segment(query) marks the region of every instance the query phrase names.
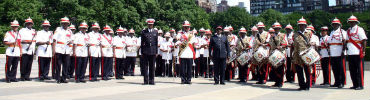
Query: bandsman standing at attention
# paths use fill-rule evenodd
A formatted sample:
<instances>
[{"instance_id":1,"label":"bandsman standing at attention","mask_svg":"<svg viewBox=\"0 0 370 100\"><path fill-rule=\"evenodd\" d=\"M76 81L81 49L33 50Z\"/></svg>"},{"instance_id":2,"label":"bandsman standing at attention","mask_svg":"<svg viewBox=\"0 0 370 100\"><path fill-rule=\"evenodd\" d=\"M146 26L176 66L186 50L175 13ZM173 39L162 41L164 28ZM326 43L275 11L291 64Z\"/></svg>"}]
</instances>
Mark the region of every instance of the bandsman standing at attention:
<instances>
[{"instance_id":1,"label":"bandsman standing at attention","mask_svg":"<svg viewBox=\"0 0 370 100\"><path fill-rule=\"evenodd\" d=\"M90 38L89 37L87 33L88 26L86 22L84 21L79 25L79 29L80 31L74 35L73 36L73 56L75 56L76 58L75 64L76 62L75 71L75 79L76 83L80 83L80 82L84 83L86 82L84 79L87 66L88 60L88 42Z\"/></svg>"},{"instance_id":2,"label":"bandsman standing at attention","mask_svg":"<svg viewBox=\"0 0 370 100\"><path fill-rule=\"evenodd\" d=\"M329 47L328 42L329 38L328 33L328 28L327 26L323 26L322 28L321 26L321 30L320 47L321 62L321 66L323 74L323 83L319 85L330 85L331 81L330 83L331 77L331 67L329 63L330 63L329 60L330 62L329 53L331 51L328 51Z\"/></svg>"},{"instance_id":3,"label":"bandsman standing at attention","mask_svg":"<svg viewBox=\"0 0 370 100\"><path fill-rule=\"evenodd\" d=\"M307 28L310 32L311 30L311 37L310 42L311 48L314 48L317 52L318 50L318 48L320 40L319 39L317 35L316 34L315 29L312 24L308 26L307 27ZM311 65L312 69L311 76L312 74L310 82L311 83L310 88L313 84L314 86L316 82L316 69L317 63L313 63L315 64Z\"/></svg>"},{"instance_id":4,"label":"bandsman standing at attention","mask_svg":"<svg viewBox=\"0 0 370 100\"><path fill-rule=\"evenodd\" d=\"M32 19L29 16L29 18L25 20L25 28L20 29L19 32L20 36L22 36L21 40L22 46L22 56L20 62L21 62L20 67L21 65L20 70L21 76L20 80L23 81L31 81L30 76L32 67L33 57L35 52L36 38L35 40L36 34L37 34L35 29L32 28L34 24Z\"/></svg>"},{"instance_id":5,"label":"bandsman standing at attention","mask_svg":"<svg viewBox=\"0 0 370 100\"><path fill-rule=\"evenodd\" d=\"M69 58L67 58L71 60L69 60L70 62L68 68L68 76L70 76L66 78L69 79L74 77L73 74L75 73L76 63L76 56L73 55L73 44L70 44L68 49L67 50L68 54L69 52ZM75 33L76 35L76 29L75 25L72 24L68 27L72 32L71 36L72 38ZM73 43L73 38L72 41L71 43Z\"/></svg>"},{"instance_id":6,"label":"bandsman standing at attention","mask_svg":"<svg viewBox=\"0 0 370 100\"><path fill-rule=\"evenodd\" d=\"M125 39L127 39L126 44L127 42L126 57L126 70L129 72L127 72L129 76L134 76L134 71L136 60L138 50L140 46L138 39L135 35L135 31L132 29L130 29L129 32L129 34L127 38Z\"/></svg>"},{"instance_id":7,"label":"bandsman standing at attention","mask_svg":"<svg viewBox=\"0 0 370 100\"><path fill-rule=\"evenodd\" d=\"M115 78L118 79L124 79L123 76L123 74L125 62L124 63L126 56L126 38L124 35L123 37L124 29L120 26L117 30L116 32L118 35L114 37L113 46L114 44L114 56L115 62L114 66L115 72Z\"/></svg>"},{"instance_id":8,"label":"bandsman standing at attention","mask_svg":"<svg viewBox=\"0 0 370 100\"><path fill-rule=\"evenodd\" d=\"M214 81L215 81L214 85L219 85L217 84L225 85L225 77L226 61L229 57L230 52L230 48L229 43L227 39L227 36L222 34L222 27L220 26L219 25L216 29L216 34L211 37L209 51L210 58L212 59L215 64L214 69L215 76L214 77Z\"/></svg>"},{"instance_id":9,"label":"bandsman standing at attention","mask_svg":"<svg viewBox=\"0 0 370 100\"><path fill-rule=\"evenodd\" d=\"M228 40L231 52L229 53L232 55L234 55L235 52L236 54L235 49L237 44L236 40L237 42L237 36L233 34L232 35L233 28L230 26L226 26L224 29L224 35L227 36L227 40ZM236 65L234 61L233 61L229 63L227 63L225 75L226 75L225 78L225 80L229 81L234 78L235 74L235 71Z\"/></svg>"},{"instance_id":10,"label":"bandsman standing at attention","mask_svg":"<svg viewBox=\"0 0 370 100\"><path fill-rule=\"evenodd\" d=\"M49 27L51 26L49 21L47 20L45 20L42 24L43 30L41 30L37 32L38 34L36 37L36 44L38 47L37 51L39 67L39 80L41 81L46 80L50 80L50 77L48 77L50 66L51 59L52 55L52 47L51 43L53 42L52 38L53 36L53 32L51 31L49 31Z\"/></svg>"},{"instance_id":11,"label":"bandsman standing at attention","mask_svg":"<svg viewBox=\"0 0 370 100\"><path fill-rule=\"evenodd\" d=\"M345 77L346 70L344 57L345 57L344 53L345 51L344 44L347 37L346 31L341 28L341 23L339 19L335 18L332 22L331 24L333 28L333 31L331 31L330 36L328 40L329 49L330 51L330 64L332 67L335 80L335 84L330 87L334 87L343 88L345 84L346 76Z\"/></svg>"},{"instance_id":12,"label":"bandsman standing at attention","mask_svg":"<svg viewBox=\"0 0 370 100\"><path fill-rule=\"evenodd\" d=\"M203 77L207 76L205 74L207 69L208 63L207 65L206 57L204 57L205 53L204 55L205 50L205 46L208 44L205 39L206 39L205 33L205 29L203 28L202 27L199 31L200 34L198 38L199 42L198 45L200 45L199 50L199 56L198 60L199 66L200 71L199 69L199 75L201 76L205 76Z\"/></svg>"},{"instance_id":13,"label":"bandsman standing at attention","mask_svg":"<svg viewBox=\"0 0 370 100\"><path fill-rule=\"evenodd\" d=\"M180 40L182 43L179 48L180 48L179 53L181 68L181 84L191 84L192 72L192 67L194 58L195 60L196 55L195 48L194 48L196 40L195 38L196 38L190 29L190 22L186 20L186 21L183 22L183 29Z\"/></svg>"},{"instance_id":14,"label":"bandsman standing at attention","mask_svg":"<svg viewBox=\"0 0 370 100\"><path fill-rule=\"evenodd\" d=\"M22 53L22 49L19 48L22 48L21 41L21 37L18 31L19 26L19 22L16 20L15 20L9 24L11 24L11 27L13 29L5 33L4 40L4 44L8 46L6 50L6 55L5 72L5 79L6 83L14 82L18 82L17 78L16 80L16 75L17 71L18 63L20 59Z\"/></svg>"},{"instance_id":15,"label":"bandsman standing at attention","mask_svg":"<svg viewBox=\"0 0 370 100\"><path fill-rule=\"evenodd\" d=\"M284 82L294 83L295 79L295 71L293 70L294 64L292 62L292 55L293 51L292 47L293 43L293 37L294 33L293 28L289 23L285 28L285 29L287 33L287 37L288 43L286 51L286 56L287 54L286 61L286 81Z\"/></svg>"},{"instance_id":16,"label":"bandsman standing at attention","mask_svg":"<svg viewBox=\"0 0 370 100\"><path fill-rule=\"evenodd\" d=\"M110 80L109 77L111 69L112 71L113 63L113 39L112 35L114 35L109 32L113 30L109 27L111 26L106 25L103 29L104 33L102 36L101 43L101 47L102 63L102 67L101 74L102 80Z\"/></svg>"},{"instance_id":17,"label":"bandsman standing at attention","mask_svg":"<svg viewBox=\"0 0 370 100\"><path fill-rule=\"evenodd\" d=\"M210 41L212 34L212 33L208 28L206 31L205 29L205 34L203 46L204 48L204 59L206 59L206 65L204 70L205 72L205 78L213 78L213 63L211 57L210 59L209 51L210 53L209 49Z\"/></svg>"},{"instance_id":18,"label":"bandsman standing at attention","mask_svg":"<svg viewBox=\"0 0 370 100\"><path fill-rule=\"evenodd\" d=\"M194 44L196 55L196 59L194 60L195 64L194 69L193 68L195 76L192 77L198 78L199 76L200 74L201 76L201 68L200 63L201 65L200 61L201 61L200 57L200 53L201 45L202 45L200 41L201 41L201 37L199 36L198 35L198 31L195 29L192 30L192 31L194 35L196 40L195 41L195 46Z\"/></svg>"},{"instance_id":19,"label":"bandsman standing at attention","mask_svg":"<svg viewBox=\"0 0 370 100\"><path fill-rule=\"evenodd\" d=\"M253 49L255 45L255 41L257 41L256 39L258 32L258 30L256 26L253 26L251 29L252 33L250 37L250 41L249 43L252 48L251 47L251 51L253 54L255 50ZM258 80L258 73L257 68L258 70L258 64L255 64L257 63L253 61L253 57L250 61L250 68L249 68L252 74L252 79L250 80Z\"/></svg>"},{"instance_id":20,"label":"bandsman standing at attention","mask_svg":"<svg viewBox=\"0 0 370 100\"><path fill-rule=\"evenodd\" d=\"M282 28L279 22L275 22L272 27L273 27L274 32L275 33L271 34L271 39L269 43L270 47L271 45L270 52L271 52L270 54L271 56L272 51L277 50L278 50L285 55L286 55L285 52L288 42L287 38L285 33L281 33L280 30ZM271 74L273 74L275 83L275 84L271 86L273 87L281 88L283 86L284 78L284 74L285 62L282 62L283 64L271 68Z\"/></svg>"},{"instance_id":21,"label":"bandsman standing at attention","mask_svg":"<svg viewBox=\"0 0 370 100\"><path fill-rule=\"evenodd\" d=\"M163 34L163 30L159 29L161 30L158 30L158 50L156 62L156 71L155 69L156 73L156 76L162 76L163 78L164 74L164 70L163 70L164 68L163 67L164 63L162 61L162 51L160 49L160 44L164 41Z\"/></svg>"},{"instance_id":22,"label":"bandsman standing at attention","mask_svg":"<svg viewBox=\"0 0 370 100\"><path fill-rule=\"evenodd\" d=\"M298 83L300 87L298 90L309 90L311 83L310 84L311 76L311 70L310 66L305 64L303 60L301 59L300 54L303 51L309 48L310 48L310 44L311 34L312 34L311 30L306 29L307 25L307 24L306 20L302 17L297 23L298 23L299 30L293 36L293 57L292 55L293 59L292 60L296 67L296 70L298 78Z\"/></svg>"},{"instance_id":23,"label":"bandsman standing at attention","mask_svg":"<svg viewBox=\"0 0 370 100\"><path fill-rule=\"evenodd\" d=\"M89 47L89 53L88 53L90 58L89 59L89 80L93 82L98 81L97 78L99 74L100 65L101 61L101 42L102 36L99 32L100 28L99 24L95 22L92 26L91 29L92 31L88 33L88 37L90 38L88 43Z\"/></svg>"},{"instance_id":24,"label":"bandsman standing at attention","mask_svg":"<svg viewBox=\"0 0 370 100\"><path fill-rule=\"evenodd\" d=\"M346 46L348 50L347 50L350 73L353 84L353 87L350 87L350 89L361 90L363 90L364 86L364 60L363 58L365 55L366 42L367 38L366 34L363 28L357 25L360 23L356 17L352 15L347 21L349 23L350 27L347 31L348 38L346 40Z\"/></svg>"},{"instance_id":25,"label":"bandsman standing at attention","mask_svg":"<svg viewBox=\"0 0 370 100\"><path fill-rule=\"evenodd\" d=\"M237 40L237 45L236 47L237 51L237 55L238 57L244 53L250 52L250 50L251 46L249 45L250 39L251 38L246 35L247 31L245 28L241 28L239 31L239 38ZM248 66L249 64L247 63L243 65L238 62L239 76L239 82L242 83L246 83L248 80L249 74L249 70Z\"/></svg>"},{"instance_id":26,"label":"bandsman standing at attention","mask_svg":"<svg viewBox=\"0 0 370 100\"><path fill-rule=\"evenodd\" d=\"M68 66L70 65L70 61L69 56L70 58L70 53L68 50L69 46L72 45L72 40L71 38L72 32L69 28L68 30L68 26L70 23L69 19L67 17L61 18L61 27L57 27L57 28L54 33L53 38L53 55L55 55L56 64L55 67L55 78L57 81L57 83L69 83L65 80L68 76ZM62 70L62 77L60 77L61 72Z\"/></svg>"},{"instance_id":27,"label":"bandsman standing at attention","mask_svg":"<svg viewBox=\"0 0 370 100\"><path fill-rule=\"evenodd\" d=\"M160 49L162 52L162 59L165 64L164 67L164 75L167 76L171 77L173 76L172 73L172 55L174 44L171 39L170 33L168 32L164 35L165 39L161 44Z\"/></svg>"},{"instance_id":28,"label":"bandsman standing at attention","mask_svg":"<svg viewBox=\"0 0 370 100\"><path fill-rule=\"evenodd\" d=\"M261 22L258 22L257 26L258 30L258 32L256 36L255 43L253 49L255 53L258 49L258 48L262 46L264 49L269 50L268 44L270 40L270 34L263 29L265 29L265 25ZM268 67L269 67L266 60L268 59L265 59L260 62L255 61L255 63L257 66L257 70L258 82L255 84L266 84L267 79L268 75Z\"/></svg>"},{"instance_id":29,"label":"bandsman standing at attention","mask_svg":"<svg viewBox=\"0 0 370 100\"><path fill-rule=\"evenodd\" d=\"M156 56L158 48L158 34L157 30L154 30L153 28L155 20L153 19L148 19L146 20L148 28L143 29L143 31L141 33L141 52L144 59L143 58L144 77L144 81L143 85L145 85L149 84L154 85L155 66Z\"/></svg>"}]
</instances>

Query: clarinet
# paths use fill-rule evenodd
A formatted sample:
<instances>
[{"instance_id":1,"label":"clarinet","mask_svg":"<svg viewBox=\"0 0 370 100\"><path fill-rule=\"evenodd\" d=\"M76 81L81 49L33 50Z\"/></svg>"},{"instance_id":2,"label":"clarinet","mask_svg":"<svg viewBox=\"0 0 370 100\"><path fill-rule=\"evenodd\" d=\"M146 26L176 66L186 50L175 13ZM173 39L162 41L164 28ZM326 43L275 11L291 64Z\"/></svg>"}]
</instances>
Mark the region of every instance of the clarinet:
<instances>
[{"instance_id":1,"label":"clarinet","mask_svg":"<svg viewBox=\"0 0 370 100\"><path fill-rule=\"evenodd\" d=\"M19 33L18 31L15 39L15 43L13 44L16 45ZM14 47L12 50L12 52L13 54L15 49L15 45Z\"/></svg>"}]
</instances>

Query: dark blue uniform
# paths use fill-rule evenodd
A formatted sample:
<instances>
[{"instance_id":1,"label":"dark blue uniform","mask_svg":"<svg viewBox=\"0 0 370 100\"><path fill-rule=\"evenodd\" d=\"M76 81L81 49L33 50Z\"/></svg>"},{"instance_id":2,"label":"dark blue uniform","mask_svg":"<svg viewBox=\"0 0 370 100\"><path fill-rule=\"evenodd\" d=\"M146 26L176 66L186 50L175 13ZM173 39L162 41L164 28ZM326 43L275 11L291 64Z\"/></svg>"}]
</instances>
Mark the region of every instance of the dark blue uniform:
<instances>
[{"instance_id":1,"label":"dark blue uniform","mask_svg":"<svg viewBox=\"0 0 370 100\"><path fill-rule=\"evenodd\" d=\"M214 74L215 74L214 78L215 84L222 83L220 84L225 84L224 81L225 76L226 60L229 55L230 50L229 45L229 43L226 36L225 35L221 35L221 37L217 36L219 35L215 35L211 37L210 41L209 52L210 50L209 55L213 56L212 57L212 59L214 63ZM213 51L213 52L210 51L214 50Z\"/></svg>"},{"instance_id":2,"label":"dark blue uniform","mask_svg":"<svg viewBox=\"0 0 370 100\"><path fill-rule=\"evenodd\" d=\"M141 51L143 58L143 67L141 68L144 68L144 84L154 84L154 76L155 70L154 63L156 59L156 55L158 51L158 34L157 30L145 28L141 33ZM149 73L148 72L148 67L149 69ZM148 73L149 75L148 77Z\"/></svg>"}]
</instances>

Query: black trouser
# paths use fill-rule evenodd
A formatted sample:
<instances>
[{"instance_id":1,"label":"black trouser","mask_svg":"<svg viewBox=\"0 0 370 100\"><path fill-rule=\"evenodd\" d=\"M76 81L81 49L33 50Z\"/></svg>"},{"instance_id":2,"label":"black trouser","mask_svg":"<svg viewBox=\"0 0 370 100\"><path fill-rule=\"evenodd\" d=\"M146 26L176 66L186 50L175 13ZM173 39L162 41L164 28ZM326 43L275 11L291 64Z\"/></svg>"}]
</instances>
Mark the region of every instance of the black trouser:
<instances>
[{"instance_id":1,"label":"black trouser","mask_svg":"<svg viewBox=\"0 0 370 100\"><path fill-rule=\"evenodd\" d=\"M65 81L68 76L68 68L70 65L70 55L68 54L64 54L56 53L55 55L56 59L55 57L56 62L55 71L55 78L57 81L61 81L61 80ZM62 70L62 77L60 77L61 75L60 76L61 72Z\"/></svg>"},{"instance_id":2,"label":"black trouser","mask_svg":"<svg viewBox=\"0 0 370 100\"><path fill-rule=\"evenodd\" d=\"M180 58L181 70L181 82L183 83L187 83L191 82L192 74L192 69L193 59L191 58Z\"/></svg>"},{"instance_id":3,"label":"black trouser","mask_svg":"<svg viewBox=\"0 0 370 100\"><path fill-rule=\"evenodd\" d=\"M163 69L162 63L163 64L162 60L162 56L160 55L158 55L156 59L156 64L155 62L156 66L155 75L158 76L162 76L163 70L160 69Z\"/></svg>"},{"instance_id":4,"label":"black trouser","mask_svg":"<svg viewBox=\"0 0 370 100\"><path fill-rule=\"evenodd\" d=\"M321 64L323 75L323 83L326 84L330 84L331 82L330 83L331 79L331 67L329 63L330 60L329 57L326 57L321 59Z\"/></svg>"},{"instance_id":5,"label":"black trouser","mask_svg":"<svg viewBox=\"0 0 370 100\"><path fill-rule=\"evenodd\" d=\"M232 64L235 62L230 62L232 63L227 64L225 71L225 80L228 80L229 81L234 78L234 72L235 72Z\"/></svg>"},{"instance_id":6,"label":"black trouser","mask_svg":"<svg viewBox=\"0 0 370 100\"><path fill-rule=\"evenodd\" d=\"M223 83L224 83L225 79L225 75L226 63L226 59L224 58L213 58L214 66L214 79L215 83L220 83L218 82Z\"/></svg>"},{"instance_id":7,"label":"black trouser","mask_svg":"<svg viewBox=\"0 0 370 100\"><path fill-rule=\"evenodd\" d=\"M88 58L86 57L78 57L74 58L76 59L76 65L75 69L76 71L75 80L84 80L87 66Z\"/></svg>"},{"instance_id":8,"label":"black trouser","mask_svg":"<svg viewBox=\"0 0 370 100\"><path fill-rule=\"evenodd\" d=\"M180 66L182 65L178 64L175 64L175 75L177 76L181 76L181 67ZM176 63L176 62L175 61L175 63Z\"/></svg>"},{"instance_id":9,"label":"black trouser","mask_svg":"<svg viewBox=\"0 0 370 100\"><path fill-rule=\"evenodd\" d=\"M345 83L345 66L343 64L343 57L339 56L340 57L331 57L330 59L330 63L332 67L333 72L335 80L334 85L340 85L340 84L344 85Z\"/></svg>"},{"instance_id":10,"label":"black trouser","mask_svg":"<svg viewBox=\"0 0 370 100\"><path fill-rule=\"evenodd\" d=\"M30 78L30 76L32 68L33 59L33 55L26 54L22 54L21 61L21 66L20 64L21 68L20 66L21 79L28 78Z\"/></svg>"},{"instance_id":11,"label":"black trouser","mask_svg":"<svg viewBox=\"0 0 370 100\"><path fill-rule=\"evenodd\" d=\"M288 82L293 81L294 83L295 79L295 73L292 68L294 64L292 64L291 59L291 57L287 57L287 63L286 61L287 66L286 64L287 67L286 72L286 77L287 81L290 81Z\"/></svg>"},{"instance_id":12,"label":"black trouser","mask_svg":"<svg viewBox=\"0 0 370 100\"><path fill-rule=\"evenodd\" d=\"M115 58L115 76L116 78L123 77L123 73L125 66L124 68L125 62L125 58Z\"/></svg>"},{"instance_id":13,"label":"black trouser","mask_svg":"<svg viewBox=\"0 0 370 100\"><path fill-rule=\"evenodd\" d=\"M197 76L202 75L201 70L201 65L202 61L201 63L202 59L200 57L198 59L197 57L194 61L194 62L196 65L195 64L193 71L194 69L194 73L195 77L199 77Z\"/></svg>"},{"instance_id":14,"label":"black trouser","mask_svg":"<svg viewBox=\"0 0 370 100\"><path fill-rule=\"evenodd\" d=\"M90 65L89 72L89 80L97 80L97 78L99 74L100 66L101 58L99 57L90 57L89 61L90 59L89 67Z\"/></svg>"},{"instance_id":15,"label":"black trouser","mask_svg":"<svg viewBox=\"0 0 370 100\"><path fill-rule=\"evenodd\" d=\"M154 55L142 55L143 57L143 63L144 73L143 71L144 75L144 82L145 84L150 83L154 83L155 67L156 56ZM148 71L149 68L149 73Z\"/></svg>"},{"instance_id":16,"label":"black trouser","mask_svg":"<svg viewBox=\"0 0 370 100\"><path fill-rule=\"evenodd\" d=\"M5 74L6 78L5 77L6 81L15 80L16 80L17 69L19 60L20 60L20 57L16 56L6 56L5 72L6 76Z\"/></svg>"},{"instance_id":17,"label":"black trouser","mask_svg":"<svg viewBox=\"0 0 370 100\"><path fill-rule=\"evenodd\" d=\"M272 66L271 71L270 73L273 74L274 78L273 77L275 84L275 85L280 86L284 85L283 84L284 76L284 67L285 65L284 64L277 67L275 67L273 68Z\"/></svg>"},{"instance_id":18,"label":"black trouser","mask_svg":"<svg viewBox=\"0 0 370 100\"><path fill-rule=\"evenodd\" d=\"M256 66L260 66L256 68L257 70L258 82L260 82L265 83L267 79L268 71L268 67L269 67L265 62L264 64L258 65Z\"/></svg>"},{"instance_id":19,"label":"black trouser","mask_svg":"<svg viewBox=\"0 0 370 100\"><path fill-rule=\"evenodd\" d=\"M163 66L165 66L163 68L165 76L172 76L172 60L168 60L169 63L167 65L167 60L164 60L163 58L163 62L165 62Z\"/></svg>"},{"instance_id":20,"label":"black trouser","mask_svg":"<svg viewBox=\"0 0 370 100\"><path fill-rule=\"evenodd\" d=\"M125 75L134 75L134 71L136 59L136 57L127 57L126 60L126 64L125 62L126 66L126 70Z\"/></svg>"},{"instance_id":21,"label":"black trouser","mask_svg":"<svg viewBox=\"0 0 370 100\"><path fill-rule=\"evenodd\" d=\"M140 55L140 62L139 60L140 66L140 70L141 76L144 76L144 68L143 59L144 59L142 55Z\"/></svg>"},{"instance_id":22,"label":"black trouser","mask_svg":"<svg viewBox=\"0 0 370 100\"><path fill-rule=\"evenodd\" d=\"M246 64L242 66L239 62L238 64L239 64L238 68L239 72L239 80L242 81L247 81L249 76L249 70L248 65L250 64L246 63Z\"/></svg>"},{"instance_id":23,"label":"black trouser","mask_svg":"<svg viewBox=\"0 0 370 100\"><path fill-rule=\"evenodd\" d=\"M199 58L199 63L198 61L199 67L199 72L200 74L199 75L203 76L204 75L205 77L207 70L206 72L207 68L207 61L206 57L203 56L205 55L201 54Z\"/></svg>"},{"instance_id":24,"label":"black trouser","mask_svg":"<svg viewBox=\"0 0 370 100\"><path fill-rule=\"evenodd\" d=\"M53 55L51 63L53 64L51 64L52 70L52 78L55 79L55 72L56 62L56 58L55 60L56 56L55 58L56 55Z\"/></svg>"},{"instance_id":25,"label":"black trouser","mask_svg":"<svg viewBox=\"0 0 370 100\"><path fill-rule=\"evenodd\" d=\"M38 74L40 79L48 78L48 77L50 66L51 57L38 57L39 68L39 72Z\"/></svg>"},{"instance_id":26,"label":"black trouser","mask_svg":"<svg viewBox=\"0 0 370 100\"><path fill-rule=\"evenodd\" d=\"M214 73L214 65L210 65L211 59L210 58L208 58L208 62L205 63L208 63L208 64L205 64L206 66L205 66L205 70L204 71L205 71L205 75L208 75L208 77L213 77L213 73ZM207 58L205 58L207 62ZM208 66L207 66L208 65ZM208 71L207 71L208 70Z\"/></svg>"},{"instance_id":27,"label":"black trouser","mask_svg":"<svg viewBox=\"0 0 370 100\"><path fill-rule=\"evenodd\" d=\"M74 73L77 66L76 63L77 65L76 61L77 62L76 56L70 56L70 60L71 58L70 63L70 64L68 68L68 75L71 79L72 78Z\"/></svg>"},{"instance_id":28,"label":"black trouser","mask_svg":"<svg viewBox=\"0 0 370 100\"><path fill-rule=\"evenodd\" d=\"M113 57L102 57L102 62L103 60L102 65L102 79L107 78L108 78L111 73L109 72L112 70L113 64Z\"/></svg>"},{"instance_id":29,"label":"black trouser","mask_svg":"<svg viewBox=\"0 0 370 100\"><path fill-rule=\"evenodd\" d=\"M353 84L354 87L364 87L364 60L362 57L361 59L359 55L348 55L349 68L351 77Z\"/></svg>"},{"instance_id":30,"label":"black trouser","mask_svg":"<svg viewBox=\"0 0 370 100\"><path fill-rule=\"evenodd\" d=\"M310 88L311 82L311 75L309 66L305 65L301 66L302 65L296 65L296 70L298 78L298 83L301 89L302 88ZM306 80L305 78L306 75Z\"/></svg>"}]
</instances>

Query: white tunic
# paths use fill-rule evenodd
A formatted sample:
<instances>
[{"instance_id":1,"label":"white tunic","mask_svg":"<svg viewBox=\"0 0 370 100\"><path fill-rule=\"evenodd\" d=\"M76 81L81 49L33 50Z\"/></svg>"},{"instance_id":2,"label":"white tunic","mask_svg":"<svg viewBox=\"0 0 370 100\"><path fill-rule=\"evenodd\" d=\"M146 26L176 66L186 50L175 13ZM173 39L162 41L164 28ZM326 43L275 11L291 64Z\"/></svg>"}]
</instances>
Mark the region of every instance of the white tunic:
<instances>
[{"instance_id":1,"label":"white tunic","mask_svg":"<svg viewBox=\"0 0 370 100\"><path fill-rule=\"evenodd\" d=\"M93 32L89 32L88 35L89 39L90 37L88 44L89 42L90 48L89 46L90 56L93 57L101 57L101 49L100 45L102 37L102 35L100 33L92 31Z\"/></svg>"},{"instance_id":2,"label":"white tunic","mask_svg":"<svg viewBox=\"0 0 370 100\"><path fill-rule=\"evenodd\" d=\"M21 39L21 35L16 32L15 33L12 29L11 31L6 32L4 38L4 40L2 41L7 42L15 42L17 38L18 41L22 40ZM18 57L20 56L20 53L19 42L15 44L15 47L7 47L6 52L6 54L7 56ZM13 51L14 48L14 53Z\"/></svg>"},{"instance_id":3,"label":"white tunic","mask_svg":"<svg viewBox=\"0 0 370 100\"><path fill-rule=\"evenodd\" d=\"M358 26L358 25L355 26L351 28L349 28L349 36L347 37L350 37L345 40L349 40L349 38L353 39L354 41L358 41L367 40L367 37L365 32L363 28ZM360 51L355 45L350 42L347 42L347 47L348 49L347 54L350 55L357 55L361 54L358 52ZM361 46L361 44L359 43L357 44Z\"/></svg>"},{"instance_id":4,"label":"white tunic","mask_svg":"<svg viewBox=\"0 0 370 100\"><path fill-rule=\"evenodd\" d=\"M73 43L71 38L72 34L72 31L69 29L64 29L60 27L57 27L57 28L54 33L53 38L56 41L55 50L56 53L65 54L71 54L71 47L72 49L71 45L66 45L69 43Z\"/></svg>"},{"instance_id":5,"label":"white tunic","mask_svg":"<svg viewBox=\"0 0 370 100\"><path fill-rule=\"evenodd\" d=\"M202 45L203 44L204 45L208 45L209 48L210 40L211 39L209 39L205 36L204 36ZM205 52L203 54L204 57L209 57L209 49L207 48L202 48L203 50L201 51Z\"/></svg>"},{"instance_id":6,"label":"white tunic","mask_svg":"<svg viewBox=\"0 0 370 100\"><path fill-rule=\"evenodd\" d=\"M294 32L292 32L288 35L287 39L288 41L288 45L286 50L287 56L287 57L291 57L291 50L292 52L291 47L293 44L293 36Z\"/></svg>"},{"instance_id":7,"label":"white tunic","mask_svg":"<svg viewBox=\"0 0 370 100\"><path fill-rule=\"evenodd\" d=\"M173 48L174 44L173 42L169 40L170 41L166 41L166 40L162 42L160 48L160 50L167 50L167 52L162 52L162 59L165 60L172 60L172 53L171 48Z\"/></svg>"},{"instance_id":8,"label":"white tunic","mask_svg":"<svg viewBox=\"0 0 370 100\"><path fill-rule=\"evenodd\" d=\"M189 44L194 45L194 44L196 41L195 37L194 35L188 32L183 31L183 34L179 34L181 35L180 41L183 43L185 43L188 38L189 40L189 35L191 34L192 36L192 37L188 43L190 43L185 45L187 45L186 47L180 56L180 58L191 58L195 57L193 55L193 50L191 50L191 47L190 49ZM194 47L193 49L195 49Z\"/></svg>"},{"instance_id":9,"label":"white tunic","mask_svg":"<svg viewBox=\"0 0 370 100\"><path fill-rule=\"evenodd\" d=\"M320 38L320 45L321 49L320 52L322 58L329 57L329 56L328 52L327 47L324 47L326 43L327 45L329 38L329 36L327 35Z\"/></svg>"},{"instance_id":10,"label":"white tunic","mask_svg":"<svg viewBox=\"0 0 370 100\"><path fill-rule=\"evenodd\" d=\"M103 48L102 49L103 57L113 57L113 37L111 37L111 35L104 34L102 35L101 44Z\"/></svg>"},{"instance_id":11,"label":"white tunic","mask_svg":"<svg viewBox=\"0 0 370 100\"><path fill-rule=\"evenodd\" d=\"M35 53L35 48L36 42L35 44L36 38L36 33L35 29L34 29L23 28L19 30L19 33L22 37L21 41L31 41L32 39L32 43L30 44L22 44L22 54L26 54L33 55L31 54ZM27 52L27 48L29 48L28 50Z\"/></svg>"},{"instance_id":12,"label":"white tunic","mask_svg":"<svg viewBox=\"0 0 370 100\"><path fill-rule=\"evenodd\" d=\"M75 46L75 55L78 57L87 57L88 55L88 49L87 45L89 40L89 38L86 32L85 34L80 31L80 32L77 33L73 35L73 41L74 39L73 43Z\"/></svg>"},{"instance_id":13,"label":"white tunic","mask_svg":"<svg viewBox=\"0 0 370 100\"><path fill-rule=\"evenodd\" d=\"M343 30L339 28L337 30L333 30L330 34L330 36L328 40L328 42L330 46L330 56L333 57L337 57L342 55L343 45L344 44L340 45L330 45L333 44L343 43L343 39L344 40L347 38L346 31Z\"/></svg>"},{"instance_id":14,"label":"white tunic","mask_svg":"<svg viewBox=\"0 0 370 100\"><path fill-rule=\"evenodd\" d=\"M114 41L113 45L116 47L115 52L115 57L118 58L126 58L126 48L125 50L126 44L126 38L123 36L119 37L121 36L116 36L114 37Z\"/></svg>"},{"instance_id":15,"label":"white tunic","mask_svg":"<svg viewBox=\"0 0 370 100\"><path fill-rule=\"evenodd\" d=\"M52 31L49 31L41 30L37 32L38 35L36 37L36 43L41 42L48 42L51 44L38 45L37 52L36 52L39 57L52 57L52 47L51 43L53 43L52 36L53 38L53 34Z\"/></svg>"},{"instance_id":16,"label":"white tunic","mask_svg":"<svg viewBox=\"0 0 370 100\"><path fill-rule=\"evenodd\" d=\"M140 45L138 44L139 42L138 43L138 38L134 37L136 36L131 37L129 36L125 39L127 39L126 44L127 44L126 55L128 57L137 57L137 55L138 49L133 49L135 48L139 48Z\"/></svg>"}]
</instances>

